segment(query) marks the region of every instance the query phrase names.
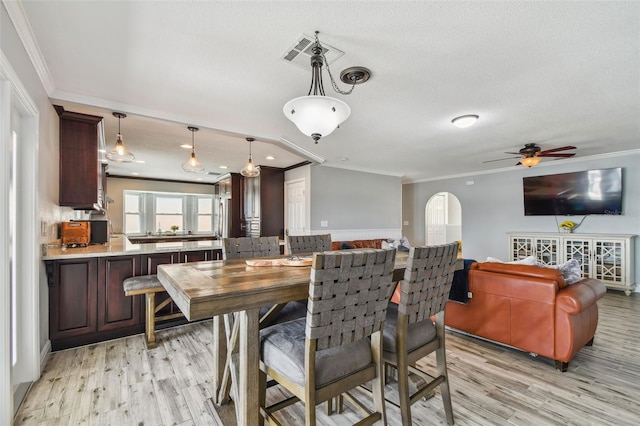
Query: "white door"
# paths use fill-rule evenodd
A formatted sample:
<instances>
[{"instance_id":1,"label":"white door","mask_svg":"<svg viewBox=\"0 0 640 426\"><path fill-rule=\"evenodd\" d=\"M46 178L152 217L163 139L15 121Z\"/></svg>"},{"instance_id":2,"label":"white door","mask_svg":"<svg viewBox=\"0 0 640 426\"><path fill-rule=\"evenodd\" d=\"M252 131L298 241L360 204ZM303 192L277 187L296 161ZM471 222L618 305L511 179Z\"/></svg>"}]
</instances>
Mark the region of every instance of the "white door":
<instances>
[{"instance_id":1,"label":"white door","mask_svg":"<svg viewBox=\"0 0 640 426\"><path fill-rule=\"evenodd\" d=\"M429 200L425 208L426 218L426 245L438 245L446 243L446 193L438 193Z\"/></svg>"},{"instance_id":2,"label":"white door","mask_svg":"<svg viewBox=\"0 0 640 426\"><path fill-rule=\"evenodd\" d=\"M39 273L38 194L37 190L38 174L38 114L37 109L8 63L0 57L0 230L0 286L0 424L11 424L15 410L30 382L38 378L40 371L39 315Z\"/></svg>"},{"instance_id":3,"label":"white door","mask_svg":"<svg viewBox=\"0 0 640 426\"><path fill-rule=\"evenodd\" d=\"M306 212L305 206L306 202L305 195L305 179L301 179L285 183L285 228L287 235L303 235L307 232L306 221Z\"/></svg>"}]
</instances>

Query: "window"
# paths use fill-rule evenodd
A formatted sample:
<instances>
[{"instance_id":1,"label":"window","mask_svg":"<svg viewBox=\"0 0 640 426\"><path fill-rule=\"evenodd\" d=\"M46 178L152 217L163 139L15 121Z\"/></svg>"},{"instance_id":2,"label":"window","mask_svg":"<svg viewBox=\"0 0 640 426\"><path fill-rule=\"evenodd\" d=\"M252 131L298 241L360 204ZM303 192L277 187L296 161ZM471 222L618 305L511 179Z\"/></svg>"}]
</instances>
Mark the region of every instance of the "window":
<instances>
[{"instance_id":1,"label":"window","mask_svg":"<svg viewBox=\"0 0 640 426\"><path fill-rule=\"evenodd\" d=\"M211 233L213 228L213 195L205 194L147 192L125 190L124 195L124 232L128 234L153 233L169 231L176 226L179 232L204 233Z\"/></svg>"}]
</instances>

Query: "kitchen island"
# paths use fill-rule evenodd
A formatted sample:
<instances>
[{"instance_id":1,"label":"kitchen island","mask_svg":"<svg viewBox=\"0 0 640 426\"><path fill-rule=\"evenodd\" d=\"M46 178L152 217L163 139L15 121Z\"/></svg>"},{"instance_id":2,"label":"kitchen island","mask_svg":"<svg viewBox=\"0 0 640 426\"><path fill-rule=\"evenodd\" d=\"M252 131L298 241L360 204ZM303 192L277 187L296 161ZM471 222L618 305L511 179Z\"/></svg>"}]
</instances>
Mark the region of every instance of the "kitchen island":
<instances>
[{"instance_id":1,"label":"kitchen island","mask_svg":"<svg viewBox=\"0 0 640 426\"><path fill-rule=\"evenodd\" d=\"M134 276L155 274L159 264L183 263L222 259L222 246L219 240L133 244L124 236L118 235L107 244L83 247L65 248L58 246L43 248L42 259L46 267L49 289L49 334L53 351L145 332L144 299L141 295L125 296L122 285L124 279ZM173 319L157 324L158 329L185 323L186 319ZM172 301L163 309L162 314L170 314L180 312ZM159 303L169 295L164 293L157 295Z\"/></svg>"}]
</instances>

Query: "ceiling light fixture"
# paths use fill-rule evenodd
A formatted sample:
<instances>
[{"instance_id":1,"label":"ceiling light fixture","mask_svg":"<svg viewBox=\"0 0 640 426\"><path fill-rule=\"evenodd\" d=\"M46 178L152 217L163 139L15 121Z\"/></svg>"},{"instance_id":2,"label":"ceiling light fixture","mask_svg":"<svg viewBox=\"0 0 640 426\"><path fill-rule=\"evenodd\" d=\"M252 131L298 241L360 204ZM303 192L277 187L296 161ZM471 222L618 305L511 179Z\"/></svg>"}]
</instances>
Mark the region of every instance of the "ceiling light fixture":
<instances>
[{"instance_id":1,"label":"ceiling light fixture","mask_svg":"<svg viewBox=\"0 0 640 426\"><path fill-rule=\"evenodd\" d=\"M291 100L284 105L283 110L285 116L295 124L301 132L312 138L317 145L320 138L329 135L342 123L348 118L351 112L350 107L344 102L335 98L325 96L322 79L322 68L325 63L335 92L345 95L349 95L355 86L368 80L371 74L367 68L361 67L352 67L345 70L340 74L341 81L352 84L351 90L345 92L338 88L332 75L321 45L318 38L319 31L315 31L315 42L312 48L311 62L312 74L311 85L307 96L299 97Z\"/></svg>"},{"instance_id":2,"label":"ceiling light fixture","mask_svg":"<svg viewBox=\"0 0 640 426\"><path fill-rule=\"evenodd\" d=\"M201 164L196 157L195 150L195 139L194 135L199 129L196 127L189 126L188 129L192 132L192 136L191 153L190 157L187 161L182 164L182 169L188 172L195 173L203 172L204 168Z\"/></svg>"},{"instance_id":3,"label":"ceiling light fixture","mask_svg":"<svg viewBox=\"0 0 640 426\"><path fill-rule=\"evenodd\" d=\"M530 168L537 165L541 160L541 158L537 156L534 156L530 157L526 157L521 159L520 162L523 166Z\"/></svg>"},{"instance_id":4,"label":"ceiling light fixture","mask_svg":"<svg viewBox=\"0 0 640 426\"><path fill-rule=\"evenodd\" d=\"M117 139L116 143L114 147L110 152L106 153L106 158L110 161L118 162L123 163L128 163L133 161L135 157L125 146L122 137L120 127L120 121L122 118L126 118L126 114L118 112L113 112L113 116L118 117L118 130Z\"/></svg>"},{"instance_id":5,"label":"ceiling light fixture","mask_svg":"<svg viewBox=\"0 0 640 426\"><path fill-rule=\"evenodd\" d=\"M246 139L249 143L249 157L248 162L241 171L241 175L247 177L256 177L260 175L260 166L255 166L252 160L251 147L251 143L256 139L248 137Z\"/></svg>"},{"instance_id":6,"label":"ceiling light fixture","mask_svg":"<svg viewBox=\"0 0 640 426\"><path fill-rule=\"evenodd\" d=\"M452 124L459 128L464 128L469 127L476 123L480 116L473 114L469 115L465 115L457 117L452 120Z\"/></svg>"}]
</instances>

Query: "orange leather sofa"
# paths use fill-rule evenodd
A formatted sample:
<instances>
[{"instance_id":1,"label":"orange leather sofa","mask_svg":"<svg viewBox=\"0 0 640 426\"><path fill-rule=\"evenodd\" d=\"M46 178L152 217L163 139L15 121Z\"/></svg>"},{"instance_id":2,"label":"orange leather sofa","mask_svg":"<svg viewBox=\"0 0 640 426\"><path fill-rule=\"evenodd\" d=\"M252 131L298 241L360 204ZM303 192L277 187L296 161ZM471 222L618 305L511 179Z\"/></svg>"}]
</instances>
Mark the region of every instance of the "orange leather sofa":
<instances>
[{"instance_id":1,"label":"orange leather sofa","mask_svg":"<svg viewBox=\"0 0 640 426\"><path fill-rule=\"evenodd\" d=\"M383 241L384 243L388 239L367 239L365 240L338 241L332 241L332 250L340 250L342 243L348 244L356 248L372 248L381 249Z\"/></svg>"},{"instance_id":2,"label":"orange leather sofa","mask_svg":"<svg viewBox=\"0 0 640 426\"><path fill-rule=\"evenodd\" d=\"M471 264L468 277L468 285L471 296L467 304L449 301L446 306L445 324L452 328L555 360L557 368L564 372L568 367L569 362L582 347L592 345L598 321L598 310L596 302L605 294L606 288L599 280L585 279L567 286L559 270L534 266L484 262Z\"/></svg>"}]
</instances>

